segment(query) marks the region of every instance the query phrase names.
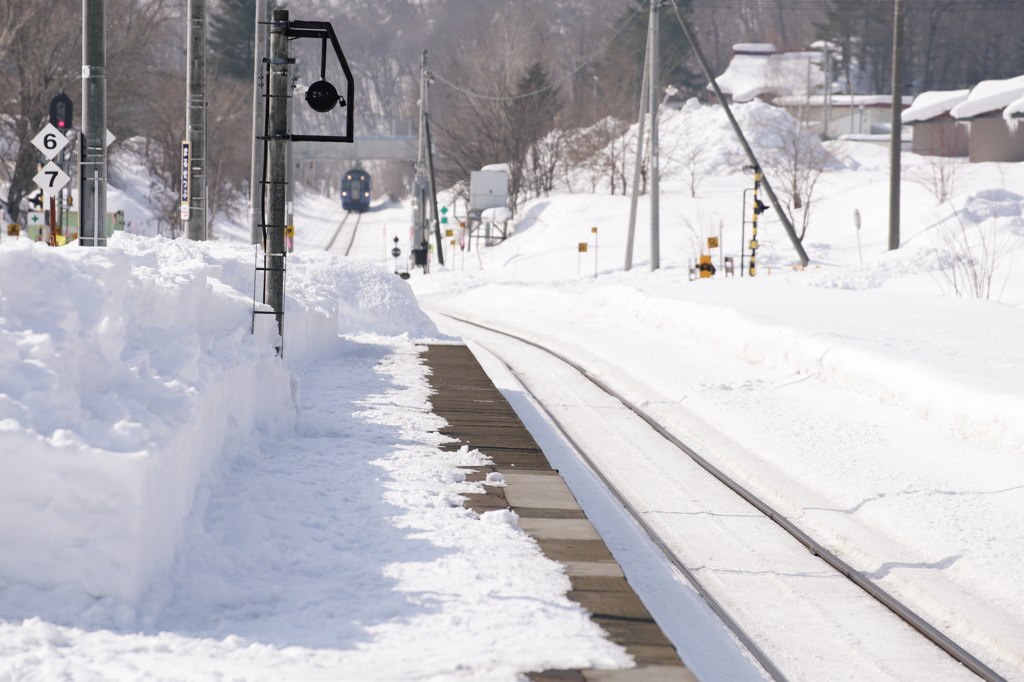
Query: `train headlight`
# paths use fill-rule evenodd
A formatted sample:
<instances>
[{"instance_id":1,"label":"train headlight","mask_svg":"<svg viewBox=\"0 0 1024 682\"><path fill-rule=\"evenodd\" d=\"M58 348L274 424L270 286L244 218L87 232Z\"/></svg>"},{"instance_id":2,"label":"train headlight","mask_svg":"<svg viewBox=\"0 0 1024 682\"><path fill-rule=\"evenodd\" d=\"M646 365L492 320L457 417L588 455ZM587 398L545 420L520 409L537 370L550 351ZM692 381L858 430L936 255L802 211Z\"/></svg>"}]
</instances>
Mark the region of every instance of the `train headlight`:
<instances>
[{"instance_id":1,"label":"train headlight","mask_svg":"<svg viewBox=\"0 0 1024 682\"><path fill-rule=\"evenodd\" d=\"M348 196L348 193L346 192L342 192L342 196Z\"/></svg>"}]
</instances>

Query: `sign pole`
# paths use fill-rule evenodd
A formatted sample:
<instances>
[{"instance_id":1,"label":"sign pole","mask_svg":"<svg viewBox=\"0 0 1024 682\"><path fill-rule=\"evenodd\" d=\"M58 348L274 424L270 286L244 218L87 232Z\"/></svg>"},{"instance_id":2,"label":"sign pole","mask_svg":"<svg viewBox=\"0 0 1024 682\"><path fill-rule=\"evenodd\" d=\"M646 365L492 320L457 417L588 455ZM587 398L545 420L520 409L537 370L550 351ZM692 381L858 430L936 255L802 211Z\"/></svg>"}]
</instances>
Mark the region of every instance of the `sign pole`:
<instances>
[{"instance_id":1,"label":"sign pole","mask_svg":"<svg viewBox=\"0 0 1024 682\"><path fill-rule=\"evenodd\" d=\"M80 246L106 246L107 165L106 148L106 97L105 0L83 0L82 75L82 94L83 110L79 160L80 168L80 189L79 193L80 219Z\"/></svg>"}]
</instances>

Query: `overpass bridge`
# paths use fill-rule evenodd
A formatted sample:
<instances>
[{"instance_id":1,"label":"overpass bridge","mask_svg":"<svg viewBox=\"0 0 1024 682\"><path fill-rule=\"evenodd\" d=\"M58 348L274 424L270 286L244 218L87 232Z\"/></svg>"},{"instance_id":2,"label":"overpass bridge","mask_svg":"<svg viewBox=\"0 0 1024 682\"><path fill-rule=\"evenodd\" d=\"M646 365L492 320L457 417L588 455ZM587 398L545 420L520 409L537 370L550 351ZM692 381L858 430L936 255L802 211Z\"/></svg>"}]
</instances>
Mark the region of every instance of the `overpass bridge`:
<instances>
[{"instance_id":1,"label":"overpass bridge","mask_svg":"<svg viewBox=\"0 0 1024 682\"><path fill-rule=\"evenodd\" d=\"M354 123L354 142L350 144L314 142L292 142L292 162L313 161L343 161L396 160L413 162L417 160L418 150L418 134L415 119L384 118L361 119L357 118ZM302 127L301 122L296 121L297 127Z\"/></svg>"}]
</instances>

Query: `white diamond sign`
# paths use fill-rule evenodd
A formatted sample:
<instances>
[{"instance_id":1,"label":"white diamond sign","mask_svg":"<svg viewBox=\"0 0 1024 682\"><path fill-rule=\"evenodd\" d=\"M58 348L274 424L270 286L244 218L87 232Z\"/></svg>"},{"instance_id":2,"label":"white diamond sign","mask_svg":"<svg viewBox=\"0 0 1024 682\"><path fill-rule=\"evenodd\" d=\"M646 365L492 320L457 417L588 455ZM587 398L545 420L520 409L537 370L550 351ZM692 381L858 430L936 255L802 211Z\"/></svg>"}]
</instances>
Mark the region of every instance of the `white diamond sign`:
<instances>
[{"instance_id":1,"label":"white diamond sign","mask_svg":"<svg viewBox=\"0 0 1024 682\"><path fill-rule=\"evenodd\" d=\"M53 197L69 182L70 177L59 168L56 164L51 161L32 179L39 185L46 196Z\"/></svg>"},{"instance_id":2,"label":"white diamond sign","mask_svg":"<svg viewBox=\"0 0 1024 682\"><path fill-rule=\"evenodd\" d=\"M61 131L49 122L40 133L32 140L32 144L43 153L44 156L49 160L58 154L69 142L64 132Z\"/></svg>"}]
</instances>

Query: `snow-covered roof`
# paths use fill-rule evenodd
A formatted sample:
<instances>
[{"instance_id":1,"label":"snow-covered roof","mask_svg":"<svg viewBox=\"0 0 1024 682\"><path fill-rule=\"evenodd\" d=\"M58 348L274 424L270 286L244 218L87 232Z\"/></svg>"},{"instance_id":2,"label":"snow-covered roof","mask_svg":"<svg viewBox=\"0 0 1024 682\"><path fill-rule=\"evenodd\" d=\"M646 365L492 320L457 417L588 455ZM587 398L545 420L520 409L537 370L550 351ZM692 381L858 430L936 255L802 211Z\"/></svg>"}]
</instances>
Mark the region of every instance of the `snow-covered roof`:
<instances>
[{"instance_id":1,"label":"snow-covered roof","mask_svg":"<svg viewBox=\"0 0 1024 682\"><path fill-rule=\"evenodd\" d=\"M741 43L732 45L734 54L764 55L773 54L777 51L773 43Z\"/></svg>"},{"instance_id":2,"label":"snow-covered roof","mask_svg":"<svg viewBox=\"0 0 1024 682\"><path fill-rule=\"evenodd\" d=\"M716 79L723 93L731 95L734 102L740 103L751 101L762 94L787 95L806 95L810 84L810 92L822 92L824 85L824 76L819 66L822 56L820 52L791 52L775 54L763 53L757 54L736 52L724 73ZM809 69L809 64L815 65Z\"/></svg>"},{"instance_id":3,"label":"snow-covered roof","mask_svg":"<svg viewBox=\"0 0 1024 682\"><path fill-rule=\"evenodd\" d=\"M1024 95L1009 104L1003 111L1003 118L1009 122L1020 118L1024 118Z\"/></svg>"},{"instance_id":4,"label":"snow-covered roof","mask_svg":"<svg viewBox=\"0 0 1024 682\"><path fill-rule=\"evenodd\" d=\"M831 107L836 108L861 107L882 107L887 108L891 107L891 95L848 95L832 94L831 99ZM778 106L803 106L820 107L824 106L824 95L811 95L810 97L806 96L779 96L772 103ZM904 107L909 107L914 100L913 96L903 96L902 103Z\"/></svg>"},{"instance_id":5,"label":"snow-covered roof","mask_svg":"<svg viewBox=\"0 0 1024 682\"><path fill-rule=\"evenodd\" d=\"M970 93L969 89L950 91L933 91L923 92L914 99L911 107L903 112L901 121L905 124L929 120L948 112L957 105L966 100Z\"/></svg>"},{"instance_id":6,"label":"snow-covered roof","mask_svg":"<svg viewBox=\"0 0 1024 682\"><path fill-rule=\"evenodd\" d=\"M987 113L1003 109L1012 102L1024 95L1024 76L1019 76L1015 78L1004 80L989 80L978 83L972 90L966 100L955 106L950 110L950 114L956 119L969 119Z\"/></svg>"}]
</instances>

